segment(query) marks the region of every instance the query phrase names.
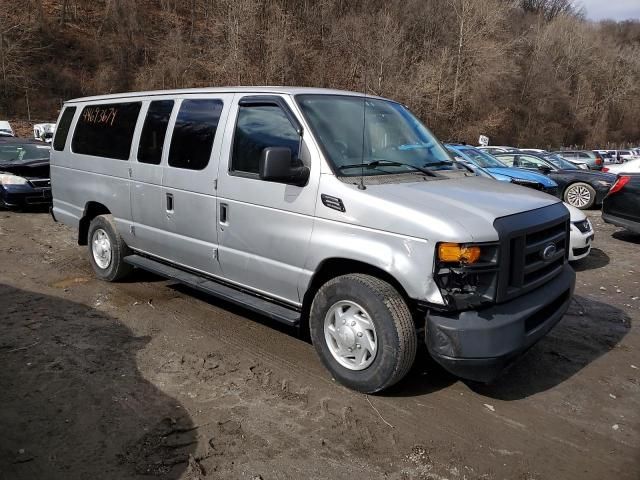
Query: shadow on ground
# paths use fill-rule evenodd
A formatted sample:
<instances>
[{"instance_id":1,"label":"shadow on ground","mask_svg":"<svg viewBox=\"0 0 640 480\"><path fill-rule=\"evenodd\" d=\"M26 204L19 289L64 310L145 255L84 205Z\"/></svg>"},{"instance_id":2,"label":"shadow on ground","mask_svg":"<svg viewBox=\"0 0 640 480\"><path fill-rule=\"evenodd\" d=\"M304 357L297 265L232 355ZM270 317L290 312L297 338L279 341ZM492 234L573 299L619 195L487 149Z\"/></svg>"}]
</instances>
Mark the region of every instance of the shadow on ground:
<instances>
[{"instance_id":1,"label":"shadow on ground","mask_svg":"<svg viewBox=\"0 0 640 480\"><path fill-rule=\"evenodd\" d=\"M131 478L146 475L169 479L181 477L188 468L189 458L197 446L196 432L191 419L182 406L143 378L136 365L136 353L146 345L148 338L138 337L115 319L90 307L54 297L29 292L0 284L0 302L3 312L0 328L0 389L0 479L73 478Z\"/></svg>"},{"instance_id":2,"label":"shadow on ground","mask_svg":"<svg viewBox=\"0 0 640 480\"><path fill-rule=\"evenodd\" d=\"M585 271L598 269L607 266L610 262L610 257L602 250L598 248L592 248L590 254L586 257L580 260L570 263L576 272L580 272Z\"/></svg>"},{"instance_id":3,"label":"shadow on ground","mask_svg":"<svg viewBox=\"0 0 640 480\"><path fill-rule=\"evenodd\" d=\"M619 240L635 244L640 244L640 233L637 233L626 230L622 230L613 232L612 237Z\"/></svg>"}]
</instances>

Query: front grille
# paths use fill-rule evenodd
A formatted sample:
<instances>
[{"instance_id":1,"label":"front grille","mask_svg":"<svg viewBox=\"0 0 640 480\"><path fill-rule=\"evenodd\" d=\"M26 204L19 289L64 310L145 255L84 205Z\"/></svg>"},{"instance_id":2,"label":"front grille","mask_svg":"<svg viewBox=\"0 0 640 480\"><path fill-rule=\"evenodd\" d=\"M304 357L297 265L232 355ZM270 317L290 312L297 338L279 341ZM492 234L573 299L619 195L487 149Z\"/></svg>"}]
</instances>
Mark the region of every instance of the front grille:
<instances>
[{"instance_id":1,"label":"front grille","mask_svg":"<svg viewBox=\"0 0 640 480\"><path fill-rule=\"evenodd\" d=\"M590 231L591 227L589 222L586 218L584 221L576 222L572 223L576 226L581 233L586 233Z\"/></svg>"},{"instance_id":2,"label":"front grille","mask_svg":"<svg viewBox=\"0 0 640 480\"><path fill-rule=\"evenodd\" d=\"M539 287L560 273L568 257L569 214L560 202L549 207L497 219L494 225L500 236L501 251L500 262L501 268L497 296L498 302L506 301Z\"/></svg>"},{"instance_id":3,"label":"front grille","mask_svg":"<svg viewBox=\"0 0 640 480\"><path fill-rule=\"evenodd\" d=\"M39 188L46 187L50 187L51 185L50 179L30 179L29 182L35 187Z\"/></svg>"}]
</instances>

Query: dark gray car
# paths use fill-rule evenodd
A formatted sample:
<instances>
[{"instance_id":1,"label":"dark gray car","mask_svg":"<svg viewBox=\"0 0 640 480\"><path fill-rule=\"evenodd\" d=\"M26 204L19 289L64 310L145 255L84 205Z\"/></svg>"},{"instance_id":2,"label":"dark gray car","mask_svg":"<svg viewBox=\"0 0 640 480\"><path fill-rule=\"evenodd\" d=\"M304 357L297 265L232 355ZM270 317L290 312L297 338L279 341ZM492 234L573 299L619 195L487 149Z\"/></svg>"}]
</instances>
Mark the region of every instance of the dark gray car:
<instances>
[{"instance_id":1,"label":"dark gray car","mask_svg":"<svg viewBox=\"0 0 640 480\"><path fill-rule=\"evenodd\" d=\"M573 163L587 163L587 164L591 170L601 170L604 163L602 156L597 152L586 150L565 150L553 152Z\"/></svg>"}]
</instances>

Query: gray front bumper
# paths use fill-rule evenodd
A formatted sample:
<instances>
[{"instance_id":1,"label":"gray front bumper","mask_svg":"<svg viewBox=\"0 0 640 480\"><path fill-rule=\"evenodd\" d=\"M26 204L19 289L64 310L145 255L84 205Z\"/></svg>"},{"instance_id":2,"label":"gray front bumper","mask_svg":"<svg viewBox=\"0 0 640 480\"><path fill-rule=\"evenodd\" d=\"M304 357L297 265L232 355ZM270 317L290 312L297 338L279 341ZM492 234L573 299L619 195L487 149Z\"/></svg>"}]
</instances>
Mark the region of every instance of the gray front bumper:
<instances>
[{"instance_id":1,"label":"gray front bumper","mask_svg":"<svg viewBox=\"0 0 640 480\"><path fill-rule=\"evenodd\" d=\"M497 377L507 364L538 341L556 325L566 312L569 306L575 285L575 272L567 263L560 274L544 285L524 295L502 304L495 305L479 311L465 311L452 314L428 313L426 319L426 343L431 356L446 369L457 376L472 380L487 382Z\"/></svg>"}]
</instances>

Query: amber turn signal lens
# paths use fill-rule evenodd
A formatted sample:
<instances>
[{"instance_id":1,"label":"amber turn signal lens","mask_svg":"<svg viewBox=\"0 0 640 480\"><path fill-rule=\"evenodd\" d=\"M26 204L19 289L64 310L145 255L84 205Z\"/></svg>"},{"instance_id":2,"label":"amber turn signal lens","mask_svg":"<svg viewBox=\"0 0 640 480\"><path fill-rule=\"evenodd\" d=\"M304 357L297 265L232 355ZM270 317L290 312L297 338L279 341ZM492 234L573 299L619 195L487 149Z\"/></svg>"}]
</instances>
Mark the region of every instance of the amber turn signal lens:
<instances>
[{"instance_id":1,"label":"amber turn signal lens","mask_svg":"<svg viewBox=\"0 0 640 480\"><path fill-rule=\"evenodd\" d=\"M471 264L475 263L479 260L481 252L480 247L476 246L465 246L454 243L441 243L438 247L438 257L441 262L450 263L462 263Z\"/></svg>"}]
</instances>

